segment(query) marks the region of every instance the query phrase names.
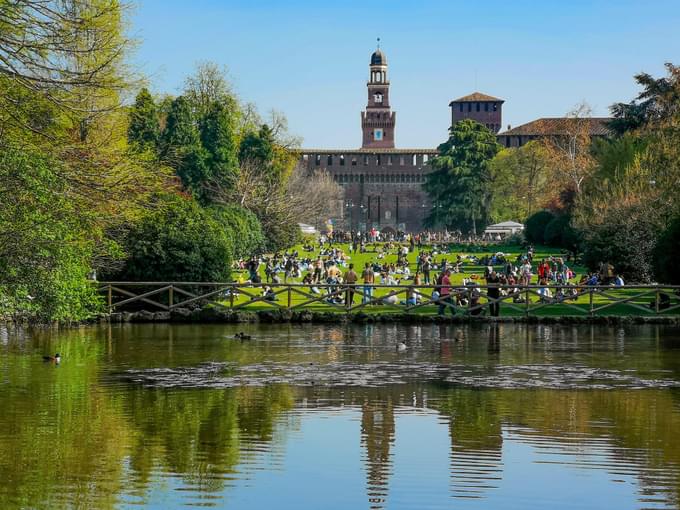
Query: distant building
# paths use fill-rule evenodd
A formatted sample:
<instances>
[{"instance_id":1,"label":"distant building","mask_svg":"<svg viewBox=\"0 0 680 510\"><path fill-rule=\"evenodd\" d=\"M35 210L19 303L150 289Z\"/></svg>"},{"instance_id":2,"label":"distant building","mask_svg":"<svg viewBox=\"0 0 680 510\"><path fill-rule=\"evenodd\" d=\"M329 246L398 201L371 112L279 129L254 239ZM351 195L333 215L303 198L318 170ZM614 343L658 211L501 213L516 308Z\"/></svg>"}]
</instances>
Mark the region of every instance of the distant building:
<instances>
[{"instance_id":1,"label":"distant building","mask_svg":"<svg viewBox=\"0 0 680 510\"><path fill-rule=\"evenodd\" d=\"M457 99L450 102L452 121L452 125L464 119L472 119L482 124L495 133L500 131L502 124L502 107L504 100L478 92L475 92L466 96Z\"/></svg>"},{"instance_id":2,"label":"distant building","mask_svg":"<svg viewBox=\"0 0 680 510\"><path fill-rule=\"evenodd\" d=\"M575 132L577 122L587 121L590 134L591 137L606 137L612 135L607 125L611 118L603 117L594 117L585 119L579 119L568 117L558 117L556 118L541 118L513 128L509 126L507 130L497 135L498 142L505 147L520 147L530 141L541 138L566 136L570 133Z\"/></svg>"},{"instance_id":3,"label":"distant building","mask_svg":"<svg viewBox=\"0 0 680 510\"><path fill-rule=\"evenodd\" d=\"M420 231L423 227L423 220L430 208L430 202L422 186L429 168L428 162L437 152L436 148L395 149L396 114L390 107L388 68L385 54L379 48L371 55L367 88L367 107L361 114L362 141L360 149L301 149L301 164L310 171L319 170L327 171L344 189L344 196L338 198L332 219L337 229L366 231L374 227L382 231Z\"/></svg>"}]
</instances>

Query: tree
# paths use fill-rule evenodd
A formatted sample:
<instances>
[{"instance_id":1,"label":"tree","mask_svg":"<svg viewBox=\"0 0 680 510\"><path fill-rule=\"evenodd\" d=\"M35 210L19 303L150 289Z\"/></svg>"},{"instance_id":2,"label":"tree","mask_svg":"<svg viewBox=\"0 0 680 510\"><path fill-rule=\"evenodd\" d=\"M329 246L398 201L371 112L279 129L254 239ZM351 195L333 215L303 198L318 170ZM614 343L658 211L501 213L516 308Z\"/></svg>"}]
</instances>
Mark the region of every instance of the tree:
<instances>
[{"instance_id":1,"label":"tree","mask_svg":"<svg viewBox=\"0 0 680 510\"><path fill-rule=\"evenodd\" d=\"M661 234L654 249L652 258L655 278L661 283L667 284L680 285L680 265L678 262L680 259L680 216L676 216L668 225Z\"/></svg>"},{"instance_id":2,"label":"tree","mask_svg":"<svg viewBox=\"0 0 680 510\"><path fill-rule=\"evenodd\" d=\"M544 143L552 167L563 187L573 189L576 193L580 193L583 182L587 179L594 169L595 163L590 151L591 143L591 124L592 110L587 104L583 103L576 106L567 116L564 133L545 138Z\"/></svg>"},{"instance_id":3,"label":"tree","mask_svg":"<svg viewBox=\"0 0 680 510\"><path fill-rule=\"evenodd\" d=\"M158 206L130 228L125 243L125 251L129 255L124 265L114 274L108 277L122 280L139 281L227 281L230 276L234 236L193 200L177 195L166 194L156 198Z\"/></svg>"},{"instance_id":4,"label":"tree","mask_svg":"<svg viewBox=\"0 0 680 510\"><path fill-rule=\"evenodd\" d=\"M680 113L680 67L667 62L665 66L669 77L655 78L647 73L640 73L634 76L636 81L643 89L634 100L628 103L616 103L609 108L614 118L608 125L616 134L621 135L628 132L639 130L652 124L657 124Z\"/></svg>"},{"instance_id":5,"label":"tree","mask_svg":"<svg viewBox=\"0 0 680 510\"><path fill-rule=\"evenodd\" d=\"M551 179L550 163L547 151L541 143L533 141L527 144L517 148L504 149L495 156L490 165L493 181L493 190L490 208L490 217L492 221L502 221L510 219L522 221L529 217L538 209L546 205L555 192L554 187L550 185Z\"/></svg>"},{"instance_id":6,"label":"tree","mask_svg":"<svg viewBox=\"0 0 680 510\"><path fill-rule=\"evenodd\" d=\"M127 133L129 143L137 146L142 150L150 149L157 152L160 135L158 112L155 102L148 89L142 88L136 97L135 103L131 109L129 115L129 121Z\"/></svg>"},{"instance_id":7,"label":"tree","mask_svg":"<svg viewBox=\"0 0 680 510\"><path fill-rule=\"evenodd\" d=\"M461 224L468 224L475 235L477 231L477 225L485 223L489 217L489 211L493 190L493 176L489 163L501 149L493 133L477 122L467 119L451 126L449 139L438 147L439 154L431 162L433 171L427 175L424 187L431 199L434 206L427 220L431 226L440 218L439 205L443 210L446 225Z\"/></svg>"},{"instance_id":8,"label":"tree","mask_svg":"<svg viewBox=\"0 0 680 510\"><path fill-rule=\"evenodd\" d=\"M211 179L218 180L224 185L228 186L234 183L238 169L237 117L222 103L214 102L202 120L201 118L200 130L201 142L208 155L206 165L210 168L209 173Z\"/></svg>"},{"instance_id":9,"label":"tree","mask_svg":"<svg viewBox=\"0 0 680 510\"><path fill-rule=\"evenodd\" d=\"M539 244L544 243L546 227L554 220L555 215L548 211L543 210L535 213L526 220L525 235L528 242Z\"/></svg>"}]
</instances>

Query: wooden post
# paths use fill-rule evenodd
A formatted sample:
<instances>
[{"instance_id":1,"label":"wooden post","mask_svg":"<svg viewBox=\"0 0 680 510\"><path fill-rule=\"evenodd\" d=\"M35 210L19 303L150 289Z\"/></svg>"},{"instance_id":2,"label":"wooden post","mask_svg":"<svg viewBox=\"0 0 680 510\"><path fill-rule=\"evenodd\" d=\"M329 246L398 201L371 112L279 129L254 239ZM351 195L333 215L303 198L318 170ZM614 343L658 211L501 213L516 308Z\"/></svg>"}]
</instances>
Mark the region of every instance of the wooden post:
<instances>
[{"instance_id":1,"label":"wooden post","mask_svg":"<svg viewBox=\"0 0 680 510\"><path fill-rule=\"evenodd\" d=\"M174 286L173 288L172 284L168 290L169 296L169 307L170 311L173 307L174 301Z\"/></svg>"},{"instance_id":2,"label":"wooden post","mask_svg":"<svg viewBox=\"0 0 680 510\"><path fill-rule=\"evenodd\" d=\"M289 283L287 290L287 308L290 309L292 305L292 289Z\"/></svg>"},{"instance_id":3,"label":"wooden post","mask_svg":"<svg viewBox=\"0 0 680 510\"><path fill-rule=\"evenodd\" d=\"M107 299L109 312L110 314L112 310L112 285L108 285L107 295Z\"/></svg>"},{"instance_id":4,"label":"wooden post","mask_svg":"<svg viewBox=\"0 0 680 510\"><path fill-rule=\"evenodd\" d=\"M658 286L657 287L655 293L655 312L658 316L660 309L660 292Z\"/></svg>"},{"instance_id":5,"label":"wooden post","mask_svg":"<svg viewBox=\"0 0 680 510\"><path fill-rule=\"evenodd\" d=\"M236 287L235 286L231 286L229 296L230 308L233 308L234 304L234 295Z\"/></svg>"},{"instance_id":6,"label":"wooden post","mask_svg":"<svg viewBox=\"0 0 680 510\"><path fill-rule=\"evenodd\" d=\"M530 313L530 291L528 287L526 287L525 292L525 313L526 317L528 317Z\"/></svg>"},{"instance_id":7,"label":"wooden post","mask_svg":"<svg viewBox=\"0 0 680 510\"><path fill-rule=\"evenodd\" d=\"M590 307L589 313L591 317L593 316L594 312L593 293L593 289L591 287L589 290L589 309Z\"/></svg>"}]
</instances>

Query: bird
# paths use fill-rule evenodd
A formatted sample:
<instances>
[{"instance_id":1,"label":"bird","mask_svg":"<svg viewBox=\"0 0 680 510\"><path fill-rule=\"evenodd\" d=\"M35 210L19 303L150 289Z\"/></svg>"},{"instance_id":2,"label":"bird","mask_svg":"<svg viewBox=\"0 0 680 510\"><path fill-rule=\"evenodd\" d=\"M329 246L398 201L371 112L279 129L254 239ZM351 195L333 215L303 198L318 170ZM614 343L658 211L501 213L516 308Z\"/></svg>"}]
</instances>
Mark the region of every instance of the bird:
<instances>
[{"instance_id":1,"label":"bird","mask_svg":"<svg viewBox=\"0 0 680 510\"><path fill-rule=\"evenodd\" d=\"M464 334L462 330L461 329L457 329L454 334L454 338L456 341L460 341L464 339Z\"/></svg>"},{"instance_id":2,"label":"bird","mask_svg":"<svg viewBox=\"0 0 680 510\"><path fill-rule=\"evenodd\" d=\"M50 362L59 363L61 359L61 357L59 353L57 353L53 356L48 356L50 355L43 356L43 361L47 362L49 361Z\"/></svg>"},{"instance_id":3,"label":"bird","mask_svg":"<svg viewBox=\"0 0 680 510\"><path fill-rule=\"evenodd\" d=\"M399 342L397 345L397 351L400 352L407 350L407 345L403 342Z\"/></svg>"},{"instance_id":4,"label":"bird","mask_svg":"<svg viewBox=\"0 0 680 510\"><path fill-rule=\"evenodd\" d=\"M237 339L244 340L250 340L252 339L251 335L246 335L245 333L241 332L240 332L235 335L236 340Z\"/></svg>"}]
</instances>

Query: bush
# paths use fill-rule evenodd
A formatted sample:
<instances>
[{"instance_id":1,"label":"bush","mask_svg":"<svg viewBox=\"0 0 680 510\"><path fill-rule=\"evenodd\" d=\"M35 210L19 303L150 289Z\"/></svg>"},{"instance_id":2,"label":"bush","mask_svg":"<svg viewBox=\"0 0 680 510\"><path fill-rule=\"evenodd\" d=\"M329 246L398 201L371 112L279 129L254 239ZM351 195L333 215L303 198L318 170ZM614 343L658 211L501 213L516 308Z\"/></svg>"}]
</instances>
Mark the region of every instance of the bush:
<instances>
[{"instance_id":1,"label":"bush","mask_svg":"<svg viewBox=\"0 0 680 510\"><path fill-rule=\"evenodd\" d=\"M242 258L247 258L262 251L265 245L265 240L260 222L253 213L241 207L234 205L227 206L214 206L209 209L210 214L224 229L230 239L234 250L233 257L237 259Z\"/></svg>"},{"instance_id":2,"label":"bush","mask_svg":"<svg viewBox=\"0 0 680 510\"><path fill-rule=\"evenodd\" d=\"M577 239L577 233L571 225L571 218L567 215L561 215L555 217L546 225L544 233L544 243L550 246L560 247L572 250L576 249Z\"/></svg>"},{"instance_id":3,"label":"bush","mask_svg":"<svg viewBox=\"0 0 680 510\"><path fill-rule=\"evenodd\" d=\"M653 260L654 274L658 282L666 284L672 284L676 285L680 284L680 265L678 262L680 259L680 216L677 216L661 234L653 252Z\"/></svg>"},{"instance_id":4,"label":"bush","mask_svg":"<svg viewBox=\"0 0 680 510\"><path fill-rule=\"evenodd\" d=\"M613 265L616 272L623 275L626 281L641 283L649 283L653 278L653 253L659 233L659 223L654 211L640 206L626 206L624 207L612 207L600 223L588 227L583 233L584 237L582 244L584 264L591 270L595 271L599 269L600 264L608 262Z\"/></svg>"},{"instance_id":5,"label":"bush","mask_svg":"<svg viewBox=\"0 0 680 510\"><path fill-rule=\"evenodd\" d=\"M128 258L119 272L110 277L117 280L130 281L223 281L229 280L233 249L230 237L222 226L193 200L176 195L164 195L161 199L161 206L148 214L129 231L124 246Z\"/></svg>"},{"instance_id":6,"label":"bush","mask_svg":"<svg viewBox=\"0 0 680 510\"><path fill-rule=\"evenodd\" d=\"M543 244L545 240L544 238L546 227L555 217L550 211L540 211L527 218L524 234L528 242L536 244Z\"/></svg>"}]
</instances>

